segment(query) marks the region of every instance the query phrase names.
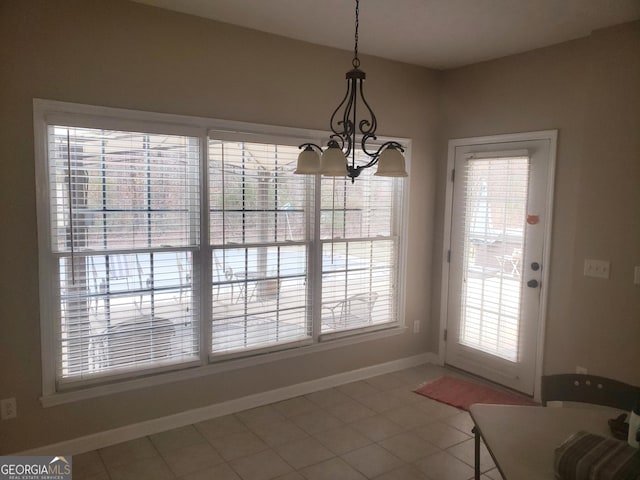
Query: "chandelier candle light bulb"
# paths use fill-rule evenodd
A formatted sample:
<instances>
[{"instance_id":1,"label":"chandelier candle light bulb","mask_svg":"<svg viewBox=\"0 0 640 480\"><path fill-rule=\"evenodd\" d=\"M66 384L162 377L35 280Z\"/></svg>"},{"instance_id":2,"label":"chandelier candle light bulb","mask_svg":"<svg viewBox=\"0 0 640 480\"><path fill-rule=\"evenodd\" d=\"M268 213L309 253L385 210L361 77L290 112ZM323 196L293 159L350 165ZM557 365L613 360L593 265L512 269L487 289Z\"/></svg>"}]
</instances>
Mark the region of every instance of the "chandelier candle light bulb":
<instances>
[{"instance_id":1,"label":"chandelier candle light bulb","mask_svg":"<svg viewBox=\"0 0 640 480\"><path fill-rule=\"evenodd\" d=\"M364 81L367 75L359 68L360 62L358 55L359 1L356 0L355 23L355 38L354 57L352 61L353 69L346 73L347 93L331 116L330 125L332 134L325 150L313 143L305 143L299 146L303 150L299 155L295 174L322 174L326 176L349 176L353 183L363 169L378 165L376 176L399 177L407 177L403 153L404 149L398 142L390 141L382 144L374 151L368 150L367 143L376 139L377 120L364 95ZM369 157L368 162L357 166L355 149L356 145L356 137L360 137L360 146L363 153ZM366 114L364 118L358 119L358 106L364 107Z\"/></svg>"}]
</instances>

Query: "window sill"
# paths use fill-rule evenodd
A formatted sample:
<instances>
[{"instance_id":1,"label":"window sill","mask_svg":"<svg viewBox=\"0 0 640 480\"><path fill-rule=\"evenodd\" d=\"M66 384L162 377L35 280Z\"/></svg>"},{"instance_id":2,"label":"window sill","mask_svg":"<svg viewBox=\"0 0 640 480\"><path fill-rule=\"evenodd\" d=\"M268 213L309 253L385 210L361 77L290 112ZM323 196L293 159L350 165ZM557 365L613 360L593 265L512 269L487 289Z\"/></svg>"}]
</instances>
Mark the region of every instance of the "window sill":
<instances>
[{"instance_id":1,"label":"window sill","mask_svg":"<svg viewBox=\"0 0 640 480\"><path fill-rule=\"evenodd\" d=\"M312 345L300 347L224 361L220 360L216 363L159 374L151 376L95 386L69 391L58 392L41 396L40 401L45 408L63 404L81 401L127 391L145 388L219 373L301 356L383 338L400 335L406 332L407 327L399 324L387 324L349 331L330 333L322 335L319 342Z\"/></svg>"}]
</instances>

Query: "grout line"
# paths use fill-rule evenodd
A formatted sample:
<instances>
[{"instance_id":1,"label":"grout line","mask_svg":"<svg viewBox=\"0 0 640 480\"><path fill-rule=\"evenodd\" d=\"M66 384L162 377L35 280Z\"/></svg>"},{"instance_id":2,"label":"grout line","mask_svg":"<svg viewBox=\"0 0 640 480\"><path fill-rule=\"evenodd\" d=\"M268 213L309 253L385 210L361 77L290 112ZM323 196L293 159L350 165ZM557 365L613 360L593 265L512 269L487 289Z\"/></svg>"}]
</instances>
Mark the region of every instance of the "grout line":
<instances>
[{"instance_id":1,"label":"grout line","mask_svg":"<svg viewBox=\"0 0 640 480\"><path fill-rule=\"evenodd\" d=\"M95 450L106 474L109 480L112 480L111 474L102 456L102 454L100 451L100 449L97 449Z\"/></svg>"},{"instance_id":2,"label":"grout line","mask_svg":"<svg viewBox=\"0 0 640 480\"><path fill-rule=\"evenodd\" d=\"M151 438L151 435L148 435L143 438L146 438L152 446L152 448L156 451L158 455L166 466L171 474L172 474L173 478L177 478L177 474L173 471L171 467L168 463Z\"/></svg>"}]
</instances>

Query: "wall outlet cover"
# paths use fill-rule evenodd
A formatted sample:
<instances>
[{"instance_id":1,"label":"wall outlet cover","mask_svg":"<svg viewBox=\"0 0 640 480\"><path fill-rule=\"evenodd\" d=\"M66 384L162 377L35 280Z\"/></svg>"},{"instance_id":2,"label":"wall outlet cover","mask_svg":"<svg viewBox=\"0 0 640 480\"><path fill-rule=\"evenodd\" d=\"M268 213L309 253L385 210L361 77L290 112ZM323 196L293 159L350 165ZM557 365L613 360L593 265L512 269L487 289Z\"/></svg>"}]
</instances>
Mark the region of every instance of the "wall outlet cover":
<instances>
[{"instance_id":1,"label":"wall outlet cover","mask_svg":"<svg viewBox=\"0 0 640 480\"><path fill-rule=\"evenodd\" d=\"M585 259L584 264L584 275L591 277L607 279L609 278L610 268L610 262L605 260Z\"/></svg>"},{"instance_id":2,"label":"wall outlet cover","mask_svg":"<svg viewBox=\"0 0 640 480\"><path fill-rule=\"evenodd\" d=\"M0 416L1 420L6 420L18 417L17 416L16 400L14 396L13 398L8 398L0 400Z\"/></svg>"}]
</instances>

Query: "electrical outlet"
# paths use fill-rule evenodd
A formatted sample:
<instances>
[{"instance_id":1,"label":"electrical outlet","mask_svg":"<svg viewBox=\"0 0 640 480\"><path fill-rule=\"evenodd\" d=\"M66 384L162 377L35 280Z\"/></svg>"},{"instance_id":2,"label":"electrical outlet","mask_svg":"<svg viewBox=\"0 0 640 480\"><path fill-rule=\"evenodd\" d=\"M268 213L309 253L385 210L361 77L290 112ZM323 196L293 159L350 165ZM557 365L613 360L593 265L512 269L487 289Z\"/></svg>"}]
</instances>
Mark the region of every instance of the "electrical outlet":
<instances>
[{"instance_id":1,"label":"electrical outlet","mask_svg":"<svg viewBox=\"0 0 640 480\"><path fill-rule=\"evenodd\" d=\"M415 333L419 333L420 329L420 321L416 320L415 322L414 320L413 332Z\"/></svg>"},{"instance_id":2,"label":"electrical outlet","mask_svg":"<svg viewBox=\"0 0 640 480\"><path fill-rule=\"evenodd\" d=\"M576 373L579 374L587 374L587 368L585 367L580 366L576 366Z\"/></svg>"},{"instance_id":3,"label":"electrical outlet","mask_svg":"<svg viewBox=\"0 0 640 480\"><path fill-rule=\"evenodd\" d=\"M609 279L610 263L609 261L589 259L585 259L584 264L584 275L587 276L606 279Z\"/></svg>"},{"instance_id":4,"label":"electrical outlet","mask_svg":"<svg viewBox=\"0 0 640 480\"><path fill-rule=\"evenodd\" d=\"M18 417L17 416L16 400L14 396L13 398L2 399L0 402L0 416L2 420L6 420Z\"/></svg>"}]
</instances>

